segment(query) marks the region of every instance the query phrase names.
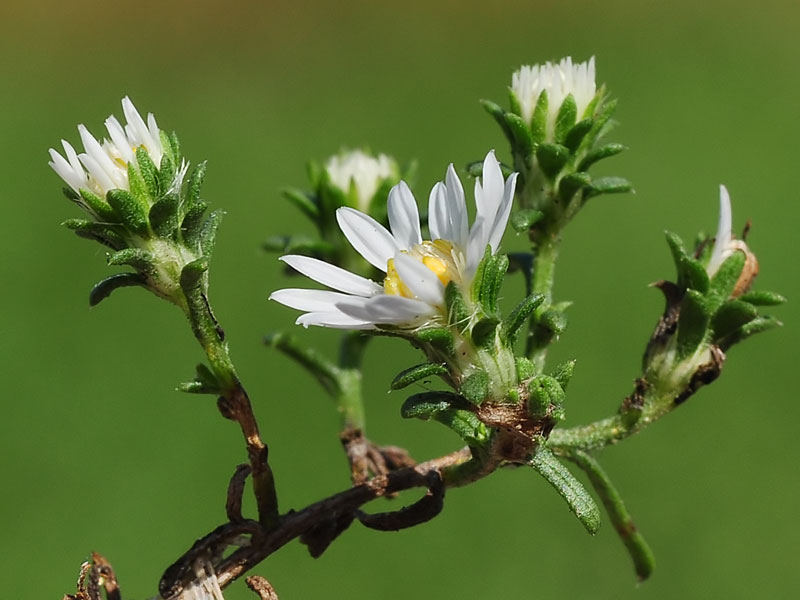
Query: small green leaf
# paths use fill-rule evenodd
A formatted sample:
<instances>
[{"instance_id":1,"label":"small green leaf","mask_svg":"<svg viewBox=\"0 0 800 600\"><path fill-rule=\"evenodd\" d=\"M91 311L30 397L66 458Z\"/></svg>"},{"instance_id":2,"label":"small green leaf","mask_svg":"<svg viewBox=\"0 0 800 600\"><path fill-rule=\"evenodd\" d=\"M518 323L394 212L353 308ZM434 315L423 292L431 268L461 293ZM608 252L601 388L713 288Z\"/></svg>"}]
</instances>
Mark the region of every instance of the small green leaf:
<instances>
[{"instance_id":1,"label":"small green leaf","mask_svg":"<svg viewBox=\"0 0 800 600\"><path fill-rule=\"evenodd\" d=\"M529 394L528 403L528 410L531 416L538 418L546 416L551 416L558 419L563 418L563 405L565 398L565 393L560 383L553 377L546 375L539 375L532 378L527 384Z\"/></svg>"},{"instance_id":2,"label":"small green leaf","mask_svg":"<svg viewBox=\"0 0 800 600\"><path fill-rule=\"evenodd\" d=\"M730 300L721 306L714 315L712 321L712 328L716 338L721 338L731 333L747 323L757 318L758 312L755 306L747 302L740 300Z\"/></svg>"},{"instance_id":3,"label":"small green leaf","mask_svg":"<svg viewBox=\"0 0 800 600\"><path fill-rule=\"evenodd\" d=\"M108 202L87 189L81 188L79 193L80 197L91 212L93 212L100 220L114 223L119 221L120 217Z\"/></svg>"},{"instance_id":4,"label":"small green leaf","mask_svg":"<svg viewBox=\"0 0 800 600\"><path fill-rule=\"evenodd\" d=\"M578 192L583 189L591 186L592 182L591 178L588 173L582 172L576 172L565 175L559 182L559 196L563 201L568 203L574 196Z\"/></svg>"},{"instance_id":5,"label":"small green leaf","mask_svg":"<svg viewBox=\"0 0 800 600\"><path fill-rule=\"evenodd\" d=\"M72 230L81 237L97 241L115 250L119 250L125 247L126 243L122 237L124 230L118 225L108 224L82 219L70 219L61 224Z\"/></svg>"},{"instance_id":6,"label":"small green leaf","mask_svg":"<svg viewBox=\"0 0 800 600\"><path fill-rule=\"evenodd\" d=\"M782 326L781 322L775 318L770 316L758 317L738 329L719 341L720 346L725 350L751 336L772 329Z\"/></svg>"},{"instance_id":7,"label":"small green leaf","mask_svg":"<svg viewBox=\"0 0 800 600\"><path fill-rule=\"evenodd\" d=\"M198 287L202 286L205 275L208 269L208 261L204 256L185 265L181 272L180 281L181 288L187 296L196 292Z\"/></svg>"},{"instance_id":8,"label":"small green leaf","mask_svg":"<svg viewBox=\"0 0 800 600\"><path fill-rule=\"evenodd\" d=\"M494 343L495 337L495 332L500 322L496 317L487 317L479 320L473 327L471 333L471 337L475 345L479 347L489 347Z\"/></svg>"},{"instance_id":9,"label":"small green leaf","mask_svg":"<svg viewBox=\"0 0 800 600\"><path fill-rule=\"evenodd\" d=\"M625 145L614 143L610 143L589 152L581 161L578 166L578 171L586 171L595 163L603 159L617 155L626 149Z\"/></svg>"},{"instance_id":10,"label":"small green leaf","mask_svg":"<svg viewBox=\"0 0 800 600\"><path fill-rule=\"evenodd\" d=\"M426 392L412 396L406 400L401 408L401 415L405 418L418 418L422 420L434 419L453 430L465 441L472 446L484 443L488 438L488 432L485 426L474 413L469 410L467 402L461 396L448 392Z\"/></svg>"},{"instance_id":11,"label":"small green leaf","mask_svg":"<svg viewBox=\"0 0 800 600\"><path fill-rule=\"evenodd\" d=\"M504 255L491 255L489 246L487 252L483 261L484 265L481 274L480 286L478 290L478 301L487 315L495 315L498 311L498 307L497 300L502 283L509 264L508 257Z\"/></svg>"},{"instance_id":12,"label":"small green leaf","mask_svg":"<svg viewBox=\"0 0 800 600\"><path fill-rule=\"evenodd\" d=\"M544 302L544 295L535 293L527 297L516 307L511 312L502 323L502 335L508 346L515 344L519 331L527 321L534 310Z\"/></svg>"},{"instance_id":13,"label":"small green leaf","mask_svg":"<svg viewBox=\"0 0 800 600\"><path fill-rule=\"evenodd\" d=\"M530 464L547 482L551 484L567 503L570 509L576 516L590 534L594 535L599 529L601 523L599 510L591 496L580 483L554 455L546 448L540 445L535 452Z\"/></svg>"},{"instance_id":14,"label":"small green leaf","mask_svg":"<svg viewBox=\"0 0 800 600\"><path fill-rule=\"evenodd\" d=\"M596 196L603 194L624 193L633 191L633 185L627 179L619 177L602 177L593 181L585 193L587 199Z\"/></svg>"},{"instance_id":15,"label":"small green leaf","mask_svg":"<svg viewBox=\"0 0 800 600\"><path fill-rule=\"evenodd\" d=\"M448 409L452 407L461 407L468 406L465 399L459 395L451 392L441 391L429 391L410 396L403 404L401 408L401 416L404 418L418 418L424 420L428 420L437 413Z\"/></svg>"},{"instance_id":16,"label":"small green leaf","mask_svg":"<svg viewBox=\"0 0 800 600\"><path fill-rule=\"evenodd\" d=\"M721 264L714 275L711 280L708 296L710 308L712 312L716 311L724 302L728 300L733 292L744 267L746 259L744 252L740 251L736 251Z\"/></svg>"},{"instance_id":17,"label":"small green leaf","mask_svg":"<svg viewBox=\"0 0 800 600\"><path fill-rule=\"evenodd\" d=\"M536 154L539 165L542 171L548 178L553 179L561 170L569 159L570 155L569 149L562 145L543 143L537 147Z\"/></svg>"},{"instance_id":18,"label":"small green leaf","mask_svg":"<svg viewBox=\"0 0 800 600\"><path fill-rule=\"evenodd\" d=\"M147 210L130 192L120 189L113 189L108 191L106 197L108 202L115 212L121 218L122 222L132 233L145 237L149 235L149 224Z\"/></svg>"},{"instance_id":19,"label":"small green leaf","mask_svg":"<svg viewBox=\"0 0 800 600\"><path fill-rule=\"evenodd\" d=\"M509 143L513 145L515 141L514 135L509 128L505 118L505 111L497 104L488 100L481 99L480 102L483 107L495 120L500 126Z\"/></svg>"},{"instance_id":20,"label":"small green leaf","mask_svg":"<svg viewBox=\"0 0 800 600\"><path fill-rule=\"evenodd\" d=\"M142 174L133 163L128 163L128 179L130 194L141 205L143 212L147 213L154 198L150 193L149 186Z\"/></svg>"},{"instance_id":21,"label":"small green leaf","mask_svg":"<svg viewBox=\"0 0 800 600\"><path fill-rule=\"evenodd\" d=\"M511 214L510 221L513 228L517 233L522 233L528 231L532 225L538 222L544 217L544 212L529 208L516 210Z\"/></svg>"},{"instance_id":22,"label":"small green leaf","mask_svg":"<svg viewBox=\"0 0 800 600\"><path fill-rule=\"evenodd\" d=\"M190 206L186 212L181 224L181 234L186 245L193 250L199 251L199 240L202 227L204 222L203 218L204 214L208 207L206 202L199 200Z\"/></svg>"},{"instance_id":23,"label":"small green leaf","mask_svg":"<svg viewBox=\"0 0 800 600\"><path fill-rule=\"evenodd\" d=\"M514 152L524 157L528 157L531 153L533 149L534 143L529 129L520 116L512 113L505 113L505 120L508 128L511 133L513 140L512 145Z\"/></svg>"},{"instance_id":24,"label":"small green leaf","mask_svg":"<svg viewBox=\"0 0 800 600\"><path fill-rule=\"evenodd\" d=\"M470 319L470 315L465 302L458 286L455 282L452 281L447 284L444 297L447 310L448 320L448 324L456 327L462 331L468 324Z\"/></svg>"},{"instance_id":25,"label":"small green leaf","mask_svg":"<svg viewBox=\"0 0 800 600\"><path fill-rule=\"evenodd\" d=\"M535 144L539 144L545 140L547 136L547 127L548 105L549 102L547 92L543 90L539 96L532 115L530 127L532 138Z\"/></svg>"},{"instance_id":26,"label":"small green leaf","mask_svg":"<svg viewBox=\"0 0 800 600\"><path fill-rule=\"evenodd\" d=\"M521 381L528 380L536 374L536 368L532 361L526 357L522 356L515 357L515 359L517 378Z\"/></svg>"},{"instance_id":27,"label":"small green leaf","mask_svg":"<svg viewBox=\"0 0 800 600\"><path fill-rule=\"evenodd\" d=\"M220 394L222 387L214 374L203 364L196 365L196 373L195 380L180 384L177 389L182 392L200 394L210 394L215 395Z\"/></svg>"},{"instance_id":28,"label":"small green leaf","mask_svg":"<svg viewBox=\"0 0 800 600\"><path fill-rule=\"evenodd\" d=\"M150 225L156 235L163 238L172 238L177 230L179 222L179 195L176 193L170 193L162 197L154 203L149 212L149 219Z\"/></svg>"},{"instance_id":29,"label":"small green leaf","mask_svg":"<svg viewBox=\"0 0 800 600\"><path fill-rule=\"evenodd\" d=\"M557 113L555 125L555 140L559 143L564 143L568 132L576 125L577 111L577 106L573 95L570 93L564 100Z\"/></svg>"},{"instance_id":30,"label":"small green leaf","mask_svg":"<svg viewBox=\"0 0 800 600\"><path fill-rule=\"evenodd\" d=\"M169 155L165 153L162 157L160 167L158 171L158 187L160 195L164 195L171 191L173 193L177 195L180 191L179 189L172 189L174 183L176 183L175 179L176 175L176 168L175 163L171 160Z\"/></svg>"},{"instance_id":31,"label":"small green leaf","mask_svg":"<svg viewBox=\"0 0 800 600\"><path fill-rule=\"evenodd\" d=\"M314 222L319 218L320 210L319 206L314 198L299 190L292 188L287 188L281 191L284 198L297 208L307 217Z\"/></svg>"},{"instance_id":32,"label":"small green leaf","mask_svg":"<svg viewBox=\"0 0 800 600\"><path fill-rule=\"evenodd\" d=\"M461 437L464 442L471 446L479 446L485 443L489 438L489 433L486 427L474 413L470 411L462 409L449 409L437 413L433 415L433 419L441 423L452 430Z\"/></svg>"},{"instance_id":33,"label":"small green leaf","mask_svg":"<svg viewBox=\"0 0 800 600\"><path fill-rule=\"evenodd\" d=\"M522 111L521 106L519 100L511 87L508 87L508 95L510 110L513 113L519 116L522 116Z\"/></svg>"},{"instance_id":34,"label":"small green leaf","mask_svg":"<svg viewBox=\"0 0 800 600\"><path fill-rule=\"evenodd\" d=\"M564 140L564 145L573 153L575 153L588 133L591 129L594 123L593 119L589 118L585 118L577 122L568 132Z\"/></svg>"},{"instance_id":35,"label":"small green leaf","mask_svg":"<svg viewBox=\"0 0 800 600\"><path fill-rule=\"evenodd\" d=\"M470 402L475 405L479 405L485 400L488 395L489 385L489 378L485 371L478 369L465 378L459 389L460 394Z\"/></svg>"},{"instance_id":36,"label":"small green leaf","mask_svg":"<svg viewBox=\"0 0 800 600\"><path fill-rule=\"evenodd\" d=\"M225 213L221 210L217 210L210 213L203 226L199 238L201 254L208 259L211 258L214 248L217 234L222 218Z\"/></svg>"},{"instance_id":37,"label":"small green leaf","mask_svg":"<svg viewBox=\"0 0 800 600\"><path fill-rule=\"evenodd\" d=\"M765 291L750 291L740 296L739 299L745 302L758 306L775 306L787 302L786 298L778 293Z\"/></svg>"},{"instance_id":38,"label":"small green leaf","mask_svg":"<svg viewBox=\"0 0 800 600\"><path fill-rule=\"evenodd\" d=\"M711 312L707 299L698 291L689 289L682 300L678 322L677 343L678 358L683 359L693 354L706 336L709 324Z\"/></svg>"},{"instance_id":39,"label":"small green leaf","mask_svg":"<svg viewBox=\"0 0 800 600\"><path fill-rule=\"evenodd\" d=\"M91 307L95 306L105 299L108 298L113 291L119 288L137 286L146 287L146 282L144 277L138 273L120 273L111 276L101 281L94 286L89 295L89 303Z\"/></svg>"},{"instance_id":40,"label":"small green leaf","mask_svg":"<svg viewBox=\"0 0 800 600\"><path fill-rule=\"evenodd\" d=\"M553 378L558 382L563 390L566 392L567 386L573 375L576 362L577 361L573 359L560 364L554 368L550 375Z\"/></svg>"},{"instance_id":41,"label":"small green leaf","mask_svg":"<svg viewBox=\"0 0 800 600\"><path fill-rule=\"evenodd\" d=\"M538 323L538 326L544 329L553 337L558 336L566 330L568 322L566 314L562 311L551 308L542 313Z\"/></svg>"},{"instance_id":42,"label":"small green leaf","mask_svg":"<svg viewBox=\"0 0 800 600\"><path fill-rule=\"evenodd\" d=\"M447 369L443 364L429 363L422 363L404 370L395 376L390 386L391 390L399 390L419 381L435 376L449 374Z\"/></svg>"},{"instance_id":43,"label":"small green leaf","mask_svg":"<svg viewBox=\"0 0 800 600\"><path fill-rule=\"evenodd\" d=\"M194 206L201 202L200 195L207 169L207 161L203 161L194 167L189 177L186 194L186 200L187 210L192 210Z\"/></svg>"},{"instance_id":44,"label":"small green leaf","mask_svg":"<svg viewBox=\"0 0 800 600\"><path fill-rule=\"evenodd\" d=\"M109 256L107 261L109 265L118 266L130 266L143 273L151 273L155 271L156 267L156 257L151 253L142 249L136 248L126 248L116 252Z\"/></svg>"},{"instance_id":45,"label":"small green leaf","mask_svg":"<svg viewBox=\"0 0 800 600\"><path fill-rule=\"evenodd\" d=\"M147 151L140 145L135 152L140 174L150 199L158 198L161 192L158 182L158 170Z\"/></svg>"},{"instance_id":46,"label":"small green leaf","mask_svg":"<svg viewBox=\"0 0 800 600\"><path fill-rule=\"evenodd\" d=\"M419 342L429 345L446 356L453 356L455 349L455 343L453 335L449 329L445 328L428 328L417 331L414 336Z\"/></svg>"}]
</instances>

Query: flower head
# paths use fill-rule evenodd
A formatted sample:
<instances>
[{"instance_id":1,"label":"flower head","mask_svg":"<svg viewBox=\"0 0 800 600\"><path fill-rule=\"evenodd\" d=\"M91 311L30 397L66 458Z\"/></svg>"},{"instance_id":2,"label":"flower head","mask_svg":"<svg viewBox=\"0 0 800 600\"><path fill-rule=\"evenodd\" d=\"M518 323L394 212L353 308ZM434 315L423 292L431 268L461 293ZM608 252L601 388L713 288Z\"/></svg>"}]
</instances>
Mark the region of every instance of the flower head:
<instances>
[{"instance_id":1,"label":"flower head","mask_svg":"<svg viewBox=\"0 0 800 600\"><path fill-rule=\"evenodd\" d=\"M68 141L62 140L64 156L53 149L49 150L51 158L49 164L60 177L78 194L85 189L103 198L109 190L118 189L130 191L129 172L129 165L139 169L137 150L144 150L156 168L160 168L163 156L171 151L165 144L153 114L148 113L146 123L129 98L125 97L121 102L126 121L125 127L113 116L109 116L105 124L109 138L99 142L82 123L77 127L85 151L79 154ZM186 167L177 171L177 186L179 186Z\"/></svg>"},{"instance_id":2,"label":"flower head","mask_svg":"<svg viewBox=\"0 0 800 600\"><path fill-rule=\"evenodd\" d=\"M508 220L515 189L516 173L505 180L492 150L485 158L482 177L475 186L476 219L469 227L464 191L452 164L448 167L444 182L437 183L431 191L428 208L430 239L423 241L417 204L408 186L402 181L391 189L388 200L389 231L367 214L348 207L338 208L337 219L341 230L354 249L368 262L386 274L383 282L379 283L314 258L296 255L282 256L282 260L298 271L333 290L285 289L274 292L271 298L287 306L307 312L297 319L297 324L349 329L372 329L381 324L404 329L414 329L428 324L446 321L445 288L451 281L462 290L468 290L487 246L496 253Z\"/></svg>"},{"instance_id":3,"label":"flower head","mask_svg":"<svg viewBox=\"0 0 800 600\"><path fill-rule=\"evenodd\" d=\"M357 208L364 212L368 211L370 203L381 185L385 180L396 176L398 168L395 162L385 154L380 154L376 157L359 150L342 152L329 158L326 164L325 169L332 184L338 188L347 196L350 192L352 184L355 190Z\"/></svg>"},{"instance_id":4,"label":"flower head","mask_svg":"<svg viewBox=\"0 0 800 600\"><path fill-rule=\"evenodd\" d=\"M758 271L758 261L744 240L735 239L732 233L732 212L729 194L725 186L720 185L720 212L717 231L714 243L706 269L709 277L713 277L727 258L739 250L745 254L745 265L733 293L733 297L739 296L749 288Z\"/></svg>"},{"instance_id":5,"label":"flower head","mask_svg":"<svg viewBox=\"0 0 800 600\"><path fill-rule=\"evenodd\" d=\"M596 94L595 71L594 57L583 63L573 64L571 57L566 57L556 64L548 62L543 65L523 66L513 74L511 89L520 104L522 116L526 123L530 123L536 106L542 92L546 92L548 102L547 131L550 136L554 130L556 117L563 102L571 94L576 104L578 119L583 118L585 111Z\"/></svg>"}]
</instances>

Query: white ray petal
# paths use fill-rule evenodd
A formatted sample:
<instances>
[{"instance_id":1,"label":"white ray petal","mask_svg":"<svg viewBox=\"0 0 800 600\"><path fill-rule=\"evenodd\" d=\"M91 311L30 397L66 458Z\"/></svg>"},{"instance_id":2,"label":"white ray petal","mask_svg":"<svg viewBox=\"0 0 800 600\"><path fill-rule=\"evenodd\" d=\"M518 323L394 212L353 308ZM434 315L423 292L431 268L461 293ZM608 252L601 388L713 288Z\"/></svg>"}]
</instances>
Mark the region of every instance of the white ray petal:
<instances>
[{"instance_id":1,"label":"white ray petal","mask_svg":"<svg viewBox=\"0 0 800 600\"><path fill-rule=\"evenodd\" d=\"M88 172L91 177L100 188L101 196L108 190L117 188L114 182L100 166L94 158L84 153L77 156Z\"/></svg>"},{"instance_id":2,"label":"white ray petal","mask_svg":"<svg viewBox=\"0 0 800 600\"><path fill-rule=\"evenodd\" d=\"M490 230L488 242L491 246L493 251L497 252L501 240L505 231L513 202L517 173L512 173L506 182L502 200Z\"/></svg>"},{"instance_id":3,"label":"white ray petal","mask_svg":"<svg viewBox=\"0 0 800 600\"><path fill-rule=\"evenodd\" d=\"M485 219L481 218L475 221L470 231L467 247L466 270L468 276L474 275L477 266L484 256L489 239L489 227L488 223Z\"/></svg>"},{"instance_id":4,"label":"white ray petal","mask_svg":"<svg viewBox=\"0 0 800 600\"><path fill-rule=\"evenodd\" d=\"M394 258L394 265L401 280L417 298L430 305L441 306L444 301L444 287L436 274L420 261L404 253L397 253Z\"/></svg>"},{"instance_id":5,"label":"white ray petal","mask_svg":"<svg viewBox=\"0 0 800 600\"><path fill-rule=\"evenodd\" d=\"M335 312L312 312L304 314L297 318L296 324L301 325L306 328L310 326L319 326L337 329L356 329L363 330L375 328L374 323L360 319L356 319L336 310Z\"/></svg>"},{"instance_id":6,"label":"white ray petal","mask_svg":"<svg viewBox=\"0 0 800 600\"><path fill-rule=\"evenodd\" d=\"M101 170L106 174L109 179L113 179L113 173L119 169L104 150L96 139L82 123L78 128L81 139L85 149L85 153L91 157L97 166L96 168ZM92 174L97 178L96 174Z\"/></svg>"},{"instance_id":7,"label":"white ray petal","mask_svg":"<svg viewBox=\"0 0 800 600\"><path fill-rule=\"evenodd\" d=\"M122 101L123 112L130 130L129 134L137 144L145 144L152 143L150 137L149 132L145 123L138 111L127 95Z\"/></svg>"},{"instance_id":8,"label":"white ray petal","mask_svg":"<svg viewBox=\"0 0 800 600\"><path fill-rule=\"evenodd\" d=\"M339 291L360 296L369 296L383 292L382 286L370 280L318 259L299 255L285 255L279 259L304 275L326 286Z\"/></svg>"},{"instance_id":9,"label":"white ray petal","mask_svg":"<svg viewBox=\"0 0 800 600\"><path fill-rule=\"evenodd\" d=\"M441 182L437 182L432 189L429 198L428 221L430 236L432 240L441 239L450 240L452 234L447 213L447 209L446 186Z\"/></svg>"},{"instance_id":10,"label":"white ray petal","mask_svg":"<svg viewBox=\"0 0 800 600\"><path fill-rule=\"evenodd\" d=\"M394 237L379 223L371 217L354 209L347 207L342 207L336 210L336 216L341 230L352 246L364 259L377 268L386 272L388 260L393 257L397 250L401 249Z\"/></svg>"},{"instance_id":11,"label":"white ray petal","mask_svg":"<svg viewBox=\"0 0 800 600\"><path fill-rule=\"evenodd\" d=\"M721 184L720 189L720 212L717 231L714 244L708 266L709 275L715 273L723 261L723 253L730 244L732 237L731 231L732 227L732 212L729 194L725 186Z\"/></svg>"},{"instance_id":12,"label":"white ray petal","mask_svg":"<svg viewBox=\"0 0 800 600\"><path fill-rule=\"evenodd\" d=\"M452 163L448 166L446 177L447 202L453 236L455 236L450 240L455 242L461 247L465 247L468 237L468 217L464 189Z\"/></svg>"},{"instance_id":13,"label":"white ray petal","mask_svg":"<svg viewBox=\"0 0 800 600\"><path fill-rule=\"evenodd\" d=\"M325 312L334 311L336 303L353 297L349 295L333 291L310 289L286 288L274 292L270 295L269 299L294 309L306 311L319 312Z\"/></svg>"},{"instance_id":14,"label":"white ray petal","mask_svg":"<svg viewBox=\"0 0 800 600\"><path fill-rule=\"evenodd\" d=\"M86 178L85 171L79 160L76 152L70 143L65 140L62 140L62 145L67 159L72 169L82 177L85 183Z\"/></svg>"},{"instance_id":15,"label":"white ray petal","mask_svg":"<svg viewBox=\"0 0 800 600\"><path fill-rule=\"evenodd\" d=\"M386 324L413 324L436 313L437 309L424 302L399 296L382 295L371 298L359 303L358 298L337 303L337 308L346 314L356 319L369 320L375 323Z\"/></svg>"},{"instance_id":16,"label":"white ray petal","mask_svg":"<svg viewBox=\"0 0 800 600\"><path fill-rule=\"evenodd\" d=\"M419 214L417 204L411 191L405 182L401 181L391 189L388 198L388 217L392 233L398 244L405 249L409 249L422 242Z\"/></svg>"},{"instance_id":17,"label":"white ray petal","mask_svg":"<svg viewBox=\"0 0 800 600\"><path fill-rule=\"evenodd\" d=\"M476 180L476 187L475 194L477 213L478 217L483 217L493 220L503 196L504 186L503 178L499 163L496 158L493 150L486 155L483 165L482 176L480 180Z\"/></svg>"},{"instance_id":18,"label":"white ray petal","mask_svg":"<svg viewBox=\"0 0 800 600\"><path fill-rule=\"evenodd\" d=\"M119 152L123 160L127 163L134 162L135 158L134 152L122 126L114 116L111 116L104 122L112 142Z\"/></svg>"},{"instance_id":19,"label":"white ray petal","mask_svg":"<svg viewBox=\"0 0 800 600\"><path fill-rule=\"evenodd\" d=\"M82 177L83 169L81 168L80 174L75 172L71 165L59 153L50 148L49 152L52 160L48 163L53 169L75 192L79 192L80 188L85 186L84 177Z\"/></svg>"}]
</instances>

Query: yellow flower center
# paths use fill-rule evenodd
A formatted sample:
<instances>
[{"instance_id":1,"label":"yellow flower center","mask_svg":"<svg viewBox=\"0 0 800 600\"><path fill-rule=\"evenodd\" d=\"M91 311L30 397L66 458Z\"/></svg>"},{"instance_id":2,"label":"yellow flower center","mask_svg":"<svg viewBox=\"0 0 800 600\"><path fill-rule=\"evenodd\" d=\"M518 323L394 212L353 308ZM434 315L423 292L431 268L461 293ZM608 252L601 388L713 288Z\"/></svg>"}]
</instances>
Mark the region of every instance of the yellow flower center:
<instances>
[{"instance_id":1,"label":"yellow flower center","mask_svg":"<svg viewBox=\"0 0 800 600\"><path fill-rule=\"evenodd\" d=\"M445 286L452 280L460 284L461 277L459 265L460 259L459 253L455 250L453 244L446 240L439 239L432 241L424 241L411 249L403 252L420 261L434 273ZM400 278L394 263L394 259L389 259L387 266L387 273L384 282L384 292L389 295L394 295L413 298L413 294Z\"/></svg>"}]
</instances>

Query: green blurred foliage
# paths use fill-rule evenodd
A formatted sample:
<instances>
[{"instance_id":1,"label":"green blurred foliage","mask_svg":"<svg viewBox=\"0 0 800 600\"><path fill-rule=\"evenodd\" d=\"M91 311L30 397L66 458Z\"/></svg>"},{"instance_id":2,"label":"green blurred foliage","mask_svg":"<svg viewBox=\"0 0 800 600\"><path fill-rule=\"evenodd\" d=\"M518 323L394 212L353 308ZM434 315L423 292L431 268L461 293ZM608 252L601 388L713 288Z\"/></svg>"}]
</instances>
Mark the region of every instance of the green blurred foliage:
<instances>
[{"instance_id":1,"label":"green blurred foliage","mask_svg":"<svg viewBox=\"0 0 800 600\"><path fill-rule=\"evenodd\" d=\"M610 414L628 392L662 301L646 284L674 274L661 231L667 227L689 239L700 229L715 230L719 182L730 188L737 228L753 219L750 242L763 265L756 285L784 293L791 302L778 313L788 326L733 349L721 379L647 432L601 455L658 558L654 579L637 587L627 557L607 522L595 539L588 537L556 495L533 472L509 470L448 494L444 514L427 525L394 535L353 527L316 562L295 542L259 567L284 598L629 598L785 597L797 589L798 483L793 344L798 342L796 221L800 215L797 184L799 4L783 0L717 2L575 1L350 3L298 2L38 2L9 1L0 6L0 134L4 233L0 240L0 277L3 283L0 346L4 393L0 551L7 567L2 596L9 598L59 598L73 586L79 564L94 549L113 562L127 599L152 596L162 569L222 519L226 479L245 457L236 427L220 418L212 400L173 392L202 356L177 310L138 289L121 290L111 301L88 311L90 285L109 273L102 249L73 236L58 223L80 214L60 194L60 182L47 166L47 150L63 137L76 143L78 121L100 134L103 120L128 93L142 112L153 111L163 128L178 130L186 156L210 163L204 196L227 211L212 268L212 297L269 443L283 509L298 508L348 485L334 408L296 366L260 345L262 333L293 327L294 312L266 301L269 291L288 283L275 259L258 251L264 237L306 226L278 196L283 185L304 186L304 161L360 144L421 163L415 190L421 200L451 161L462 166L494 147L508 159L499 130L477 103L481 97L504 102L511 73L520 64L596 54L599 76L620 101L615 139L632 149L600 168L633 180L638 194L594 199L567 232L556 288L557 298L577 301L552 359L578 359L567 400L567 426ZM437 426L398 418L404 392L386 395L392 376L418 358L394 340L377 340L367 365L369 435L380 442L407 445L419 459L458 447L458 440ZM331 352L338 336L329 330L297 333ZM228 594L231 600L253 597L240 583ZM505 248L523 248L523 240L508 232Z\"/></svg>"}]
</instances>

